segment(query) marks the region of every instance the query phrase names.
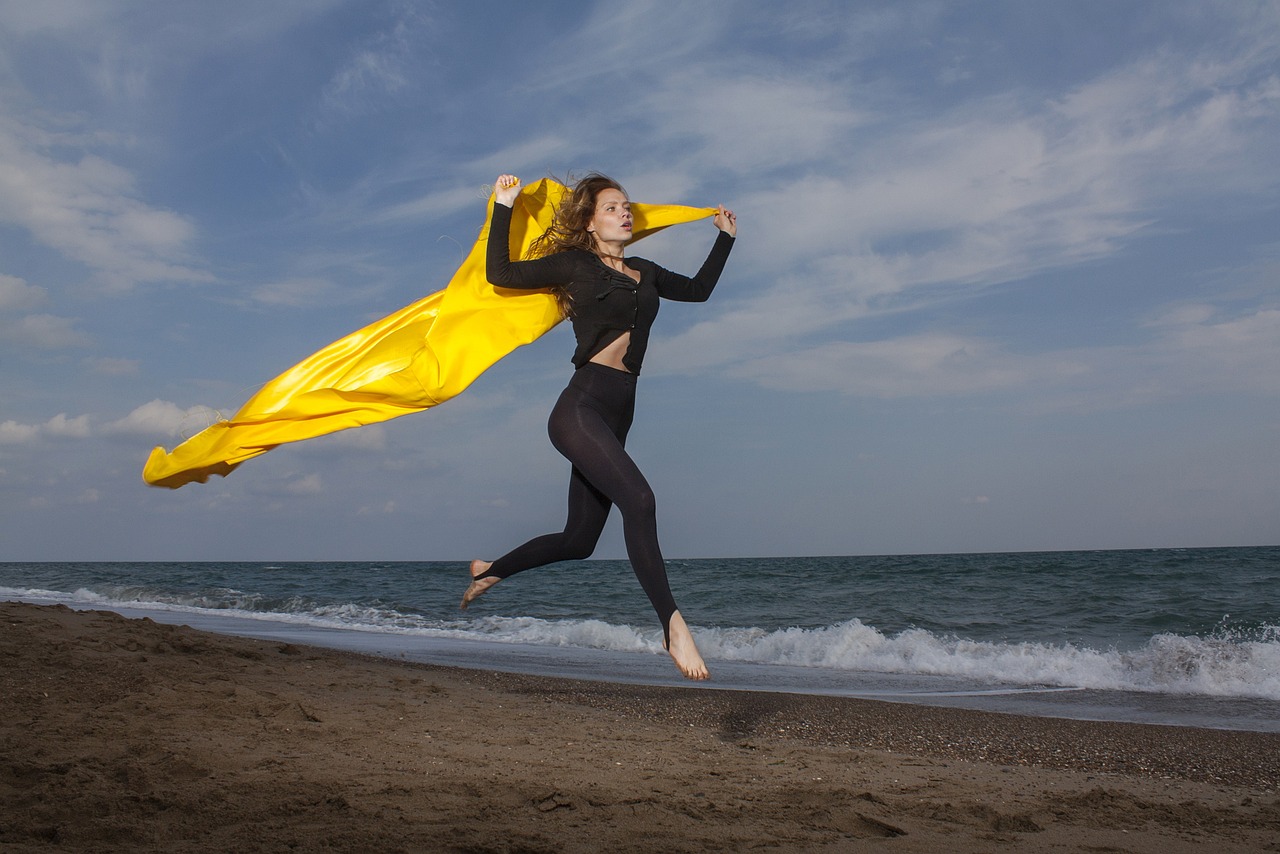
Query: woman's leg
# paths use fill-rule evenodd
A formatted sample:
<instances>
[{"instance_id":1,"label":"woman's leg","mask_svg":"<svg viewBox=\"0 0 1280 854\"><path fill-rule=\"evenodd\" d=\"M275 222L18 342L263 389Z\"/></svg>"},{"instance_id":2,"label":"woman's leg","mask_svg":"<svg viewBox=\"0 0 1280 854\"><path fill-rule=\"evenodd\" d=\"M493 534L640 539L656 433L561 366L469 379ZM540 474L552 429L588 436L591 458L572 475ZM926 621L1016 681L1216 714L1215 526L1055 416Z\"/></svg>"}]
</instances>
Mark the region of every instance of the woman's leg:
<instances>
[{"instance_id":1,"label":"woman's leg","mask_svg":"<svg viewBox=\"0 0 1280 854\"><path fill-rule=\"evenodd\" d=\"M576 467L572 471L569 489L566 525L563 531L537 537L517 547L491 563L473 559L470 566L472 582L465 593L461 605L463 609L499 581L523 571L561 561L586 559L592 554L605 525L611 505L608 499L591 485Z\"/></svg>"},{"instance_id":2,"label":"woman's leg","mask_svg":"<svg viewBox=\"0 0 1280 854\"><path fill-rule=\"evenodd\" d=\"M652 490L636 464L625 450L623 442L630 423L628 416L623 423L611 424L595 406L582 405L555 410L549 429L553 443L597 493L618 506L623 519L625 544L632 567L661 621L665 637L676 605L670 589L657 536L656 503Z\"/></svg>"},{"instance_id":3,"label":"woman's leg","mask_svg":"<svg viewBox=\"0 0 1280 854\"><path fill-rule=\"evenodd\" d=\"M491 563L473 559L470 566L472 582L464 594L461 605L463 609L499 581L523 571L561 561L586 559L592 554L605 525L612 503L601 491L594 487L575 465L572 470L568 494L566 523L562 531L537 537L517 547ZM602 408L585 390L593 385L587 375L576 375L560 396L551 414L547 430L554 435L557 424L568 424L573 421L572 410L582 406ZM630 412L623 412L610 419L624 438L630 423ZM596 418L605 418L605 414L596 411Z\"/></svg>"},{"instance_id":4,"label":"woman's leg","mask_svg":"<svg viewBox=\"0 0 1280 854\"><path fill-rule=\"evenodd\" d=\"M588 483L575 466L572 472L568 494L566 525L562 531L537 537L519 546L494 562L488 574L498 578L506 578L525 570L564 560L584 560L593 553L608 516L611 504L607 498Z\"/></svg>"},{"instance_id":5,"label":"woman's leg","mask_svg":"<svg viewBox=\"0 0 1280 854\"><path fill-rule=\"evenodd\" d=\"M549 429L553 443L598 490L619 507L624 522L624 535L632 568L661 620L665 647L685 677L701 680L710 676L672 596L657 536L656 503L649 484L624 447L634 412L636 376L609 369L588 367L579 373L585 380L584 406L554 412Z\"/></svg>"},{"instance_id":6,"label":"woman's leg","mask_svg":"<svg viewBox=\"0 0 1280 854\"><path fill-rule=\"evenodd\" d=\"M590 366L581 370L554 408L548 426L553 445L574 465L568 520L563 532L533 539L487 567L481 562L472 562L472 581L463 606L501 578L557 560L582 559L590 555L601 532L611 504L617 504L623 518L625 542L632 567L661 622L664 633L664 644L683 673L692 679L707 679L708 673L671 593L657 536L656 504L652 489L624 447L634 411L634 376L608 368L595 369Z\"/></svg>"}]
</instances>

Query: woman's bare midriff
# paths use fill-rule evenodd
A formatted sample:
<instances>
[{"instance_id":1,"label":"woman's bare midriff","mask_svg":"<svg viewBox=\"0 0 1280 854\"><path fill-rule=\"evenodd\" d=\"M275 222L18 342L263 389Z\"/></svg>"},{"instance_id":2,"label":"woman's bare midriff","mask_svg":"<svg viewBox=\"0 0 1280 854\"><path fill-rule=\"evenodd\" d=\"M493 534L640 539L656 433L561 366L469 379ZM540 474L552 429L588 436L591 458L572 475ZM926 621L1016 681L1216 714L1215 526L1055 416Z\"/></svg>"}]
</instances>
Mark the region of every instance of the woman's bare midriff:
<instances>
[{"instance_id":1,"label":"woman's bare midriff","mask_svg":"<svg viewBox=\"0 0 1280 854\"><path fill-rule=\"evenodd\" d=\"M589 361L619 370L630 372L622 361L630 347L630 331L624 331L620 336L600 351L591 357ZM641 273L629 267L620 258L621 266L617 266L602 258L603 263L611 269L622 273L638 284L641 279Z\"/></svg>"},{"instance_id":2,"label":"woman's bare midriff","mask_svg":"<svg viewBox=\"0 0 1280 854\"><path fill-rule=\"evenodd\" d=\"M589 361L622 371L630 372L622 361L630 346L630 331L625 331L616 339L599 352L592 356Z\"/></svg>"}]
</instances>

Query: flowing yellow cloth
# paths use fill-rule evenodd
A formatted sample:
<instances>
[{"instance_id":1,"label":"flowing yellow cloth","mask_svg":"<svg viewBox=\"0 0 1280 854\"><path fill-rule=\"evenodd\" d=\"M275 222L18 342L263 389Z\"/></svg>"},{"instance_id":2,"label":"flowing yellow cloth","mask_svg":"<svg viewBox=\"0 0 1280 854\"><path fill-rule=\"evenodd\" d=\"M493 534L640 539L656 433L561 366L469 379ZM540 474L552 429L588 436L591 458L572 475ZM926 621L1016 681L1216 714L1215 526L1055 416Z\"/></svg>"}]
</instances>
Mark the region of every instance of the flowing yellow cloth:
<instances>
[{"instance_id":1,"label":"flowing yellow cloth","mask_svg":"<svg viewBox=\"0 0 1280 854\"><path fill-rule=\"evenodd\" d=\"M475 244L445 289L428 296L325 347L264 385L231 419L215 423L167 453L163 447L153 448L142 475L148 484L176 489L191 481L206 482L210 475L226 476L241 463L283 444L385 420L434 406L462 392L490 366L518 347L535 340L562 320L553 296L547 292L493 288L485 278L485 258L490 222L488 217ZM524 189L514 205L511 234L512 257L522 257L536 237L544 232L567 188L546 178ZM679 206L633 204L634 241L669 226L713 216L716 209Z\"/></svg>"}]
</instances>

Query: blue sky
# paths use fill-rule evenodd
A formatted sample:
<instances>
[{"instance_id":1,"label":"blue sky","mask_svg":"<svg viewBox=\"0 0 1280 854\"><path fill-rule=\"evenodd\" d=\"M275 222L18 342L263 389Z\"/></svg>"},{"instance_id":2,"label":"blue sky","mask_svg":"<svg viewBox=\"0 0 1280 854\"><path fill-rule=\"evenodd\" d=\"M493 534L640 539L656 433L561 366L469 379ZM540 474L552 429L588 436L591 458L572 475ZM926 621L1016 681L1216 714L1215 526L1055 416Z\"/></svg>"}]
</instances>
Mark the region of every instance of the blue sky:
<instances>
[{"instance_id":1,"label":"blue sky","mask_svg":"<svg viewBox=\"0 0 1280 854\"><path fill-rule=\"evenodd\" d=\"M531 178L597 169L618 177L637 201L733 206L741 238L710 303L664 305L645 366L630 447L657 491L664 549L669 557L937 552L1275 544L1280 532L1280 4L1239 2L811 2L447 3L317 0L150 2L0 0L0 560L364 560L489 558L562 522L567 466L546 441L545 417L571 370L572 333L564 326L498 364L462 396L432 411L275 450L225 478L172 491L145 487L139 472L152 445L172 445L240 405L257 386L331 340L444 286L485 215L485 186L502 170ZM696 270L715 233L700 222L651 238L634 250L676 270ZM622 555L616 519L599 556Z\"/></svg>"}]
</instances>

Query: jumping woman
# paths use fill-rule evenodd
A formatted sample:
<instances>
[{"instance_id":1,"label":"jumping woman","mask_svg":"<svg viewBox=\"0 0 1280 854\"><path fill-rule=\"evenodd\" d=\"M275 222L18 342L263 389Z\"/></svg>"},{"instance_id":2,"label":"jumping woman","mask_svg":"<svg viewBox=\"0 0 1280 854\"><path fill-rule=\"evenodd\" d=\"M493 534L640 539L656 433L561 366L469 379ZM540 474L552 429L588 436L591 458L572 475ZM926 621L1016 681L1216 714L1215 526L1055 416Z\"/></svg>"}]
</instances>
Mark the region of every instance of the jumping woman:
<instances>
[{"instance_id":1,"label":"jumping woman","mask_svg":"<svg viewBox=\"0 0 1280 854\"><path fill-rule=\"evenodd\" d=\"M509 243L512 207L521 189L518 177L504 174L497 179L487 254L487 279L495 286L520 289L551 289L573 326L577 346L572 360L576 371L551 412L548 429L553 446L572 463L565 530L537 537L492 562L473 560L470 565L471 581L460 604L463 609L499 581L521 571L560 561L586 559L593 553L611 507L617 504L623 519L625 544L632 567L661 621L665 647L684 676L699 681L710 675L671 593L657 536L655 499L648 482L623 447L634 413L636 383L661 298L690 302L706 301L717 282L737 235L735 213L720 206L713 220L720 233L700 271L691 278L669 271L649 261L623 254L633 235L630 202L620 184L594 172L577 182L558 208L551 226L533 246L528 260L511 261Z\"/></svg>"}]
</instances>

